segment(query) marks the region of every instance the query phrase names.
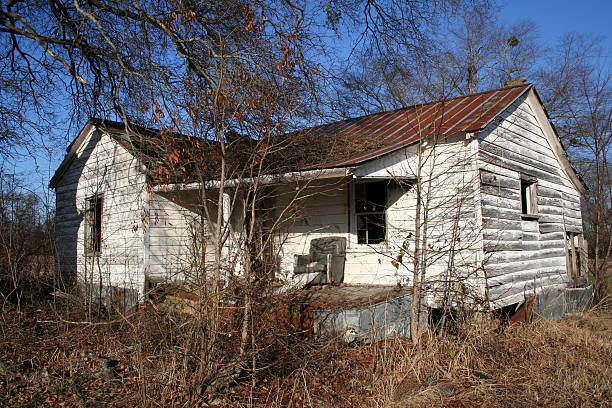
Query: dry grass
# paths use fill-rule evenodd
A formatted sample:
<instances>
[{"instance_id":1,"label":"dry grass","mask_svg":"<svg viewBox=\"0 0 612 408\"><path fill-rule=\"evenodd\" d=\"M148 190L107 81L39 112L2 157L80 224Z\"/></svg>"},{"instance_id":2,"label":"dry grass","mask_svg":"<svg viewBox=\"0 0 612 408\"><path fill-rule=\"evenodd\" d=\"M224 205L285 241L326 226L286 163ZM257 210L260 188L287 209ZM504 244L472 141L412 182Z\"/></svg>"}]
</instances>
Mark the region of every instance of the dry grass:
<instances>
[{"instance_id":1,"label":"dry grass","mask_svg":"<svg viewBox=\"0 0 612 408\"><path fill-rule=\"evenodd\" d=\"M235 385L221 393L200 395L189 381L190 364L185 365L184 352L189 333L185 329L190 322L179 317L148 310L110 324L89 325L64 323L44 308L23 313L6 312L0 321L0 404L7 406L148 406L317 407L462 407L485 406L499 407L536 406L558 407L579 406L609 406L612 399L612 312L608 309L592 310L582 316L495 329L488 327L471 327L455 335L429 336L418 349L408 340L381 341L374 344L348 346L332 342L318 343L284 327L274 332L279 340L266 344L265 358L259 359L256 372L246 370ZM105 371L100 356L114 360L113 365Z\"/></svg>"},{"instance_id":2,"label":"dry grass","mask_svg":"<svg viewBox=\"0 0 612 408\"><path fill-rule=\"evenodd\" d=\"M488 329L479 330L474 328L460 337L432 337L418 350L392 346L393 356L382 360L387 366L382 374L374 377L373 385L377 392L371 399L371 406L404 407L490 406L494 407L539 406L559 407L578 406L608 406L612 397L612 315L609 311L593 310L580 317L570 317L556 321L543 321L530 325L513 325L498 333Z\"/></svg>"}]
</instances>

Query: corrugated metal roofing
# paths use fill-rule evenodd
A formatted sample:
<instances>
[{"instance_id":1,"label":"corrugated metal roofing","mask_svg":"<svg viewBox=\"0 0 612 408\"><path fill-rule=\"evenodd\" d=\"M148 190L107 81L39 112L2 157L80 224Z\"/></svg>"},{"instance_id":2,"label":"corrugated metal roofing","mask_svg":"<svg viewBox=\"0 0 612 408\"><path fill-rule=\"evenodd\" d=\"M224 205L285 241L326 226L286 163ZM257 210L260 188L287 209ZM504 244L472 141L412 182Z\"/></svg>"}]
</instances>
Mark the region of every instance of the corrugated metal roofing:
<instances>
[{"instance_id":1,"label":"corrugated metal roofing","mask_svg":"<svg viewBox=\"0 0 612 408\"><path fill-rule=\"evenodd\" d=\"M405 147L423 138L466 132L474 132L482 129L532 86L528 84L499 89L422 104L387 112L383 112L318 126L278 137L275 152L268 155L268 162L272 163L270 173L353 166ZM180 172L176 167L170 166L175 179L185 182L189 181L194 169L203 163L203 157L207 158L204 168L215 168L215 143L209 140L174 134L163 135L159 130L130 125L130 135L127 139L124 123L91 118L75 140L68 148L68 154L49 184L53 187L74 158L77 140L82 140L87 126L103 127L114 138L146 163L151 169L167 167L168 153L173 149L179 152ZM228 156L238 163L248 162L250 153L259 146L256 142L247 137L253 146L233 143ZM153 173L153 179L161 183L169 180L158 180Z\"/></svg>"},{"instance_id":2,"label":"corrugated metal roofing","mask_svg":"<svg viewBox=\"0 0 612 408\"><path fill-rule=\"evenodd\" d=\"M322 167L335 167L355 165L396 150L411 144L421 139L464 132L474 132L482 129L532 86L531 83L447 99L386 112L378 113L319 126L305 130L312 137L318 135L335 135L335 139L358 142L362 140L377 141L376 146L335 161L328 162Z\"/></svg>"}]
</instances>

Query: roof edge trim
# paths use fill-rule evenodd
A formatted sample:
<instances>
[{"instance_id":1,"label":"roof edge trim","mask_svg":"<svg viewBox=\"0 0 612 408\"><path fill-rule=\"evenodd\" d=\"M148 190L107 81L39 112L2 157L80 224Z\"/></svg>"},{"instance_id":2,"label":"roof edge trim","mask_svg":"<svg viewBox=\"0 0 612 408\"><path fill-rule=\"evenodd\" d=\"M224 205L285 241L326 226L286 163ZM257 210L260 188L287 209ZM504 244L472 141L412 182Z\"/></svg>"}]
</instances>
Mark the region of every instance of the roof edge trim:
<instances>
[{"instance_id":1,"label":"roof edge trim","mask_svg":"<svg viewBox=\"0 0 612 408\"><path fill-rule=\"evenodd\" d=\"M526 94L529 90L535 89L534 84L529 83L526 87L525 87L521 93L520 93L514 98L502 107L497 115L493 116L490 120L483 124L481 128L473 130L475 131L473 132L481 131L487 128L499 115L499 113L501 113L505 111L515 102L521 97ZM520 86L516 86L514 87L518 87Z\"/></svg>"},{"instance_id":2,"label":"roof edge trim","mask_svg":"<svg viewBox=\"0 0 612 408\"><path fill-rule=\"evenodd\" d=\"M55 189L58 183L61 179L76 157L76 153L81 146L84 140L86 135L90 134L95 126L94 122L90 117L73 141L69 145L66 149L67 153L63 160L49 181L49 188Z\"/></svg>"},{"instance_id":3,"label":"roof edge trim","mask_svg":"<svg viewBox=\"0 0 612 408\"><path fill-rule=\"evenodd\" d=\"M538 94L534 87L528 97L529 98L535 99L535 103L539 104L544 117L540 118L536 111L536 118L544 129L545 126L552 134L557 148L553 148L553 151L562 163L564 171L579 192L584 195L589 190L588 187L572 163L566 149L561 140L555 126L552 122L549 115Z\"/></svg>"}]
</instances>

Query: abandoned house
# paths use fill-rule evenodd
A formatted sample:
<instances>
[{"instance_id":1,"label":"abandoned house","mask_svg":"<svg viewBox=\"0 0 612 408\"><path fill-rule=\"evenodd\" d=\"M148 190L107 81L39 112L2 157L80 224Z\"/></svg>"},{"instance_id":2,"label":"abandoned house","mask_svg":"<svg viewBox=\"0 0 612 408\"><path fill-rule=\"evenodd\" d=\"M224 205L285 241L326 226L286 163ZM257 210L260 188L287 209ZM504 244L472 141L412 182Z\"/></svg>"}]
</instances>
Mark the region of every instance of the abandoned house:
<instances>
[{"instance_id":1,"label":"abandoned house","mask_svg":"<svg viewBox=\"0 0 612 408\"><path fill-rule=\"evenodd\" d=\"M267 220L287 220L275 230L275 277L297 285L337 283L360 285L411 285L414 247L419 244L430 290L426 303L434 305L449 291L472 296L493 309L521 302L527 294L573 285L583 275L581 197L586 187L572 166L533 85L518 85L374 114L323 125L288 135L327 152L324 158L305 153L284 170L262 176L259 181L266 189L264 204ZM49 183L56 193L56 234L62 275L90 285L118 288L143 296L150 282L183 279L193 263L194 232L207 222L197 202L203 184L190 176L186 165L177 176L165 177L163 153L149 147L168 138L158 131L132 126L128 132L122 123L90 119L67 149L67 155ZM222 257L237 259L231 266L233 273L240 274L241 237L246 232L248 194L235 194L253 179L225 179L222 200L218 200L220 180L209 180L203 185L211 201L209 220L220 220L228 229L228 239L223 243ZM205 259L215 259L214 249L203 243ZM201 143L192 138L184 138L184 149ZM300 208L288 210L292 202Z\"/></svg>"}]
</instances>

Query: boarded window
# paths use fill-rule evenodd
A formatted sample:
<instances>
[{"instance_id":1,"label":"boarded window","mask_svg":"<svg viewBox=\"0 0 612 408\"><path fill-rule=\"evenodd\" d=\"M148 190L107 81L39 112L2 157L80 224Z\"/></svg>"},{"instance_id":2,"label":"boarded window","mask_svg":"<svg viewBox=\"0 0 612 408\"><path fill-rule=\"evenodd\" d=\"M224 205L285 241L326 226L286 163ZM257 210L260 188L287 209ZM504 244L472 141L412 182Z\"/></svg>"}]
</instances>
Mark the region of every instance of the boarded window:
<instances>
[{"instance_id":1,"label":"boarded window","mask_svg":"<svg viewBox=\"0 0 612 408\"><path fill-rule=\"evenodd\" d=\"M521 177L520 187L521 189L521 211L522 215L537 215L537 181L534 179L526 177Z\"/></svg>"},{"instance_id":2,"label":"boarded window","mask_svg":"<svg viewBox=\"0 0 612 408\"><path fill-rule=\"evenodd\" d=\"M581 242L583 239L581 234L570 232L566 232L566 249L567 271L574 284L577 284L579 279L584 276L582 268L581 249Z\"/></svg>"},{"instance_id":3,"label":"boarded window","mask_svg":"<svg viewBox=\"0 0 612 408\"><path fill-rule=\"evenodd\" d=\"M95 196L87 198L86 202L85 223L85 250L87 255L95 255L101 253L102 227L102 219L103 195L95 195Z\"/></svg>"},{"instance_id":4,"label":"boarded window","mask_svg":"<svg viewBox=\"0 0 612 408\"><path fill-rule=\"evenodd\" d=\"M358 242L360 244L378 244L386 241L386 209L387 195L386 182L381 181L355 184L355 207Z\"/></svg>"}]
</instances>

